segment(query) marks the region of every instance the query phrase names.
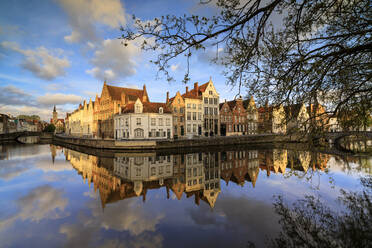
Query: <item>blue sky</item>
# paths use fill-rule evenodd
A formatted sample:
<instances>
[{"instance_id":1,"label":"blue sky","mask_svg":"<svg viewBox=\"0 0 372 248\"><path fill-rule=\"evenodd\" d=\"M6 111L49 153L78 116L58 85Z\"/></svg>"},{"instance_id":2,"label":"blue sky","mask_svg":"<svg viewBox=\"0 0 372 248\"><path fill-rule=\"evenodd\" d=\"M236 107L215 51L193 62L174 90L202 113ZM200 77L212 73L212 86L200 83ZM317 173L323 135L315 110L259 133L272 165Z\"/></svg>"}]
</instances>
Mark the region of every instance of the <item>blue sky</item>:
<instances>
[{"instance_id":1,"label":"blue sky","mask_svg":"<svg viewBox=\"0 0 372 248\"><path fill-rule=\"evenodd\" d=\"M45 120L51 118L53 104L57 105L60 119L65 116L65 112L72 111L81 102L100 93L104 78L109 84L126 87L141 87L145 84L151 101L165 101L166 91L172 96L178 91L184 92L185 86L182 82L185 71L185 61L182 57L171 62L171 70L176 81L169 84L163 76L156 80L156 67L148 61L157 53L145 53L140 50L137 42L133 42L126 48L122 46L117 38L121 35L119 27L130 23L132 14L144 21L167 14L196 14L211 15L217 11L213 6L207 7L200 7L197 0L165 1L76 0L23 0L25 1L0 1L0 113L8 113L13 115L24 114L38 114ZM232 99L238 91L225 84L225 79L222 74L224 68L209 63L208 59L216 55L216 50L210 49L195 55L191 61L191 82L187 85L192 88L194 82L204 83L208 81L210 76L220 94L220 99Z\"/></svg>"}]
</instances>

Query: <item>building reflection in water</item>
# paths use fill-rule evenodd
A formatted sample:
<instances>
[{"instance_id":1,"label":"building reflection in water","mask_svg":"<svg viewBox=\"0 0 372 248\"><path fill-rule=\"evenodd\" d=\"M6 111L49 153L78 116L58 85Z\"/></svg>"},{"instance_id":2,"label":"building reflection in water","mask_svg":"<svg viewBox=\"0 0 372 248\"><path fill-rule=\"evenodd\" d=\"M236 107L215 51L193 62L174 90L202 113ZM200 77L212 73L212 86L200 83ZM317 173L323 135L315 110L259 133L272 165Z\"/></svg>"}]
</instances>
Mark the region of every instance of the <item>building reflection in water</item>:
<instances>
[{"instance_id":1,"label":"building reflection in water","mask_svg":"<svg viewBox=\"0 0 372 248\"><path fill-rule=\"evenodd\" d=\"M288 151L283 149L263 150L246 150L165 155L157 155L156 153L122 154L111 157L99 157L64 148L65 157L82 177L85 183L87 182L90 188L93 182L95 193L98 189L103 209L106 204L133 197L142 197L145 202L148 190L165 187L169 199L171 190L178 200L182 198L184 193L187 198L193 197L196 204L200 205L200 200L204 201L213 209L221 190L220 179L224 180L227 186L230 181L241 186L248 182L255 186L260 171L265 171L268 177L270 173L285 174L286 170L307 172L310 168L314 170L325 170L330 156L326 154L314 153L306 151ZM51 145L52 156L53 160L57 149L62 149Z\"/></svg>"}]
</instances>

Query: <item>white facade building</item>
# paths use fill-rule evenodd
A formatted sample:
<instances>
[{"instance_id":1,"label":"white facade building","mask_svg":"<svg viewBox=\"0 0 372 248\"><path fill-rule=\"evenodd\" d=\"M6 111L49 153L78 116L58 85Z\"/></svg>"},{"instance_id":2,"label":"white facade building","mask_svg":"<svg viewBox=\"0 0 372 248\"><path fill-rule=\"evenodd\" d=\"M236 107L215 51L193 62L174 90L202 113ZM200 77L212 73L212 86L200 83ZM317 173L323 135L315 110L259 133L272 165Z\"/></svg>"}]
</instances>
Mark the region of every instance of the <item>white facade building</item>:
<instances>
[{"instance_id":1,"label":"white facade building","mask_svg":"<svg viewBox=\"0 0 372 248\"><path fill-rule=\"evenodd\" d=\"M114 117L115 139L119 140L142 139L173 139L173 120L171 112L168 108L165 103L143 102L138 98L134 104L128 104Z\"/></svg>"}]
</instances>

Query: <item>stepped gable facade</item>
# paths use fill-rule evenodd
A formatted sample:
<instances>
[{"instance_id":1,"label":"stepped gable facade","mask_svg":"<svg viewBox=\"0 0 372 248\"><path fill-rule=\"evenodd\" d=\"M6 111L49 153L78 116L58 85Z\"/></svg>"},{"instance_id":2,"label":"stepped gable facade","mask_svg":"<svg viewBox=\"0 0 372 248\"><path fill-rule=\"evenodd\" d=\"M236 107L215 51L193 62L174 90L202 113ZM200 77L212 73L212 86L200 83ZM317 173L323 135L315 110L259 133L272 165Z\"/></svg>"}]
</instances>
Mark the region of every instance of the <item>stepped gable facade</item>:
<instances>
[{"instance_id":1,"label":"stepped gable facade","mask_svg":"<svg viewBox=\"0 0 372 248\"><path fill-rule=\"evenodd\" d=\"M179 91L178 90L176 94L173 98L169 98L169 92L167 92L166 103L170 110L171 110L173 117L173 128L174 136L175 138L184 137L185 135L185 102Z\"/></svg>"},{"instance_id":2,"label":"stepped gable facade","mask_svg":"<svg viewBox=\"0 0 372 248\"><path fill-rule=\"evenodd\" d=\"M247 114L245 109L243 105L243 101L241 97L232 101L226 101L220 104L220 118L221 134L222 136L239 135L243 135L247 133Z\"/></svg>"},{"instance_id":3,"label":"stepped gable facade","mask_svg":"<svg viewBox=\"0 0 372 248\"><path fill-rule=\"evenodd\" d=\"M287 132L292 132L303 131L301 132L307 131L309 124L309 115L306 106L302 103L298 103L300 104L295 104L287 106L284 107L285 113L286 113L287 127Z\"/></svg>"},{"instance_id":4,"label":"stepped gable facade","mask_svg":"<svg viewBox=\"0 0 372 248\"><path fill-rule=\"evenodd\" d=\"M285 134L286 132L286 117L284 108L282 105L276 106L269 106L267 102L264 107L262 107L258 108L258 130L262 133L266 133Z\"/></svg>"},{"instance_id":5,"label":"stepped gable facade","mask_svg":"<svg viewBox=\"0 0 372 248\"><path fill-rule=\"evenodd\" d=\"M96 100L97 104L94 112L95 116L95 120L97 133L95 135L99 137L105 138L106 137L110 138L114 138L114 115L119 113L119 111L127 105L136 102L137 99L140 99L142 103L150 102L145 85L144 84L143 89L136 89L126 88L108 85L104 81L104 83L100 97L96 96Z\"/></svg>"},{"instance_id":6,"label":"stepped gable facade","mask_svg":"<svg viewBox=\"0 0 372 248\"><path fill-rule=\"evenodd\" d=\"M258 110L255 103L253 96L251 96L249 100L245 100L243 101L243 105L246 110L247 116L247 133L250 134L257 134L258 132Z\"/></svg>"}]
</instances>

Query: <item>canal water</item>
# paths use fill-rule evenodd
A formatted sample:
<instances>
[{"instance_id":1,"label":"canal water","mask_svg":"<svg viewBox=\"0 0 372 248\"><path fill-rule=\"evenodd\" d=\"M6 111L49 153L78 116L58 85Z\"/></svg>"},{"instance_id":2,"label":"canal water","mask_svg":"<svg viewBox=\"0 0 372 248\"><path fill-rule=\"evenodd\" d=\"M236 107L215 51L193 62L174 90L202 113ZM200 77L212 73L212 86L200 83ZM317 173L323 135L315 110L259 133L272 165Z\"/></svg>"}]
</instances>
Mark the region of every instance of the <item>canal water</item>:
<instances>
[{"instance_id":1,"label":"canal water","mask_svg":"<svg viewBox=\"0 0 372 248\"><path fill-rule=\"evenodd\" d=\"M371 194L372 157L365 157L332 155L318 152L280 149L260 149L227 147L224 151L201 151L190 153L123 153L95 156L88 149L85 153L53 145L18 145L0 145L0 247L271 247L297 247L302 243L317 244L317 243L359 247L366 244L366 238L371 232L371 209L360 215L356 206L366 204ZM358 237L347 235L353 231L361 232ZM353 230L364 224L363 230ZM354 205L353 214L349 212Z\"/></svg>"}]
</instances>

